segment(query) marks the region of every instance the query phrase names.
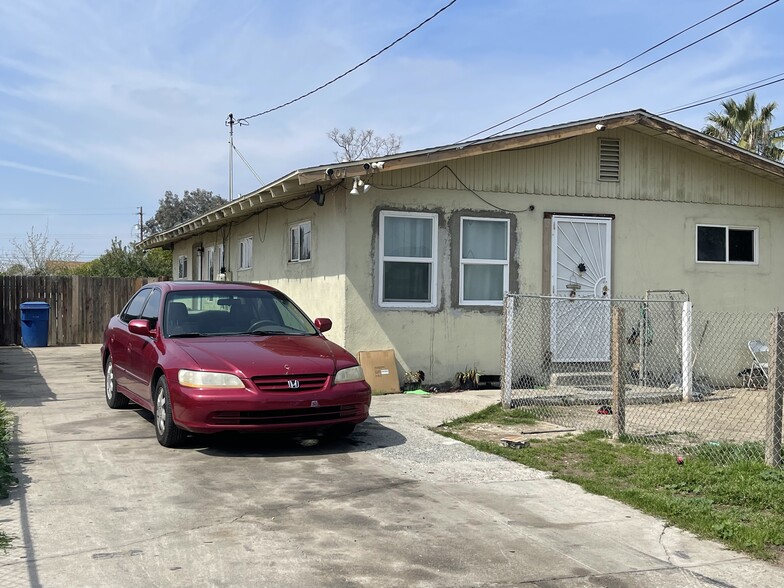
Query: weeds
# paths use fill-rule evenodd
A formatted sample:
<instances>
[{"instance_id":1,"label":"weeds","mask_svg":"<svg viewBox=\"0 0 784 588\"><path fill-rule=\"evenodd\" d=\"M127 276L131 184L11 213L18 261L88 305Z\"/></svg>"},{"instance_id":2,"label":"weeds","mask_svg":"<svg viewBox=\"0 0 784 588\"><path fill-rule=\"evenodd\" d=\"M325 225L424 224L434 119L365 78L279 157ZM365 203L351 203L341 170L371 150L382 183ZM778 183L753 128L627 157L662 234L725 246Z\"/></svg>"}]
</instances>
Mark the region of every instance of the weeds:
<instances>
[{"instance_id":1,"label":"weeds","mask_svg":"<svg viewBox=\"0 0 784 588\"><path fill-rule=\"evenodd\" d=\"M8 498L9 492L9 488L15 484L17 480L13 473L8 446L11 436L13 421L4 404L0 401L0 499ZM10 546L12 538L0 529L0 547L4 552Z\"/></svg>"},{"instance_id":2,"label":"weeds","mask_svg":"<svg viewBox=\"0 0 784 588\"><path fill-rule=\"evenodd\" d=\"M518 410L506 411L497 405L477 413L444 424L437 431L470 444L480 449L535 468L552 472L554 477L578 484L588 491L613 498L703 537L722 541L730 547L764 559L774 559L781 553L784 540L784 472L767 467L761 460L761 445L752 443L742 444L710 443L684 448L685 462L680 466L673 455L656 453L630 439L611 441L603 430L545 440L533 438L528 448L521 450L506 448L494 443L467 438L466 424L483 422L501 425L535 422L531 414ZM726 459L728 451L745 460L726 466L717 463L718 456Z\"/></svg>"}]
</instances>

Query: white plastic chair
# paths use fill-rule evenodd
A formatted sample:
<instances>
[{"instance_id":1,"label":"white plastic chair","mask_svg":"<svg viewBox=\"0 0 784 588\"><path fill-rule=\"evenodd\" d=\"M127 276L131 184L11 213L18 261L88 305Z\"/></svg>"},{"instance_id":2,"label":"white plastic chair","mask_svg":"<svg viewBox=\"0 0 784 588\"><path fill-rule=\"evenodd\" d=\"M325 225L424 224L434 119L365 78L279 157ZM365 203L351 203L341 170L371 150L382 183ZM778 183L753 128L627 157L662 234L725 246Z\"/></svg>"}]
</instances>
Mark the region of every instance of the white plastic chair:
<instances>
[{"instance_id":1,"label":"white plastic chair","mask_svg":"<svg viewBox=\"0 0 784 588\"><path fill-rule=\"evenodd\" d=\"M767 343L757 340L752 340L748 342L748 347L752 357L752 364L751 368L748 372L746 383L746 387L766 387L768 379L768 353L769 349Z\"/></svg>"}]
</instances>

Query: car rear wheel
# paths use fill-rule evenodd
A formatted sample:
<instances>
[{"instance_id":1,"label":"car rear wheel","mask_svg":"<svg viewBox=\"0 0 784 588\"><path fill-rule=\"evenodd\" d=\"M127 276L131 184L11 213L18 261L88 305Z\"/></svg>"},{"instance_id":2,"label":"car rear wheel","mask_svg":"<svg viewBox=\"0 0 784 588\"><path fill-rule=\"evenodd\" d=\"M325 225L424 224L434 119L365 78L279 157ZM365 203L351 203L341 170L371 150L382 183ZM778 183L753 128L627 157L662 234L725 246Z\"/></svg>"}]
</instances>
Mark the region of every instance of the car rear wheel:
<instances>
[{"instance_id":1,"label":"car rear wheel","mask_svg":"<svg viewBox=\"0 0 784 588\"><path fill-rule=\"evenodd\" d=\"M157 440L165 447L176 447L182 444L186 436L186 432L176 426L173 420L170 395L168 385L164 376L161 376L156 385L154 420Z\"/></svg>"},{"instance_id":2,"label":"car rear wheel","mask_svg":"<svg viewBox=\"0 0 784 588\"><path fill-rule=\"evenodd\" d=\"M110 356L107 360L105 368L105 394L107 405L113 409L119 409L127 407L129 402L128 398L117 391L117 385L114 375L112 358Z\"/></svg>"}]
</instances>

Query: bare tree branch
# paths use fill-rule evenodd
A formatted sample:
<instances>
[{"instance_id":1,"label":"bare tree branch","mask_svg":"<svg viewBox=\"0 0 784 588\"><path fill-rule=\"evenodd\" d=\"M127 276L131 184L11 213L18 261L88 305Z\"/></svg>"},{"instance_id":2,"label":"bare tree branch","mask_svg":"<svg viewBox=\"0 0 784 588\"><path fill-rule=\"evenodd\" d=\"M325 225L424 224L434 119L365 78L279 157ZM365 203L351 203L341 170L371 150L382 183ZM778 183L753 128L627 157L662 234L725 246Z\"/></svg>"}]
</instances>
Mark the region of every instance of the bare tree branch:
<instances>
[{"instance_id":1,"label":"bare tree branch","mask_svg":"<svg viewBox=\"0 0 784 588\"><path fill-rule=\"evenodd\" d=\"M337 145L339 149L333 152L336 161L345 162L361 160L395 154L400 151L402 140L400 136L391 133L386 137L377 136L372 128L359 131L351 126L345 133L334 127L326 136Z\"/></svg>"},{"instance_id":2,"label":"bare tree branch","mask_svg":"<svg viewBox=\"0 0 784 588\"><path fill-rule=\"evenodd\" d=\"M57 240L52 241L48 234L48 229L43 232L36 232L33 226L22 242L14 238L10 240L13 247L10 256L13 266L22 267L24 273L32 275L47 275L60 273L64 270L68 263L76 261L80 253L76 251L73 245L65 246Z\"/></svg>"}]
</instances>

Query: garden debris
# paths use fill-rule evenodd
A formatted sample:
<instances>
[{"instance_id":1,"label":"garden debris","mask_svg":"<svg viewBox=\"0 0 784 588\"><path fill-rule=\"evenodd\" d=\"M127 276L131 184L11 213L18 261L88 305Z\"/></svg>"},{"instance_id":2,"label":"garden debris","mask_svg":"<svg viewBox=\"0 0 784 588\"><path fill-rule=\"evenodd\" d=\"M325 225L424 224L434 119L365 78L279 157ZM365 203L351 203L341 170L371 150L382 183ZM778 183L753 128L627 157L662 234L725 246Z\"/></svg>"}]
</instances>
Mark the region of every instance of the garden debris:
<instances>
[{"instance_id":1,"label":"garden debris","mask_svg":"<svg viewBox=\"0 0 784 588\"><path fill-rule=\"evenodd\" d=\"M430 392L427 391L422 389L417 389L413 390L408 390L404 391L404 394L416 395L425 396L430 396Z\"/></svg>"},{"instance_id":2,"label":"garden debris","mask_svg":"<svg viewBox=\"0 0 784 588\"><path fill-rule=\"evenodd\" d=\"M500 441L501 446L510 448L515 449L525 448L530 445L529 441L519 435L503 437Z\"/></svg>"}]
</instances>

